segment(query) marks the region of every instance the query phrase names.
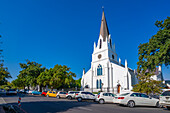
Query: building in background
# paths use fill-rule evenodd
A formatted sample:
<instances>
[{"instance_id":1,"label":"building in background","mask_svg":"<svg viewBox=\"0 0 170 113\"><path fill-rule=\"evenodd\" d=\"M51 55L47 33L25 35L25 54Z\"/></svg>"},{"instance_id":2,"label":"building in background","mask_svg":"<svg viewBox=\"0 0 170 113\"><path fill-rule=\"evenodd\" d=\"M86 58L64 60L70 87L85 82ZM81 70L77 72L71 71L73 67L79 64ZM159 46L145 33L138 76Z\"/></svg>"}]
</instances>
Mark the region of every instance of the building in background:
<instances>
[{"instance_id":1,"label":"building in background","mask_svg":"<svg viewBox=\"0 0 170 113\"><path fill-rule=\"evenodd\" d=\"M102 17L100 31L98 42L97 45L94 41L94 48L92 56L91 68L86 72L85 73L85 69L83 69L83 73L81 83L83 91L84 90L94 92L102 91L109 92L119 93L123 92L130 91L133 89L133 85L137 84L138 82L135 72L135 71L129 68L128 69L128 64L126 59L125 61L125 65L123 65L122 66L121 61L120 57L118 62L117 59L117 54L115 48L115 44L112 45L112 41L111 36L109 33L109 32L105 16L104 11L102 13Z\"/></svg>"}]
</instances>

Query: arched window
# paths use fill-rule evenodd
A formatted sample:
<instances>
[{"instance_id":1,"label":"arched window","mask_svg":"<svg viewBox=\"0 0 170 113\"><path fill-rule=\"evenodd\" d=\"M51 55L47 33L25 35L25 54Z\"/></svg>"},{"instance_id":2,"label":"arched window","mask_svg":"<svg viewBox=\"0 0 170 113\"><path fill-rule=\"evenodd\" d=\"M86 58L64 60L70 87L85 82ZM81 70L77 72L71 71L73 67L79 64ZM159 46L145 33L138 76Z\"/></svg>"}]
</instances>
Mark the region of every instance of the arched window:
<instances>
[{"instance_id":1,"label":"arched window","mask_svg":"<svg viewBox=\"0 0 170 113\"><path fill-rule=\"evenodd\" d=\"M96 82L96 86L97 90L98 88L99 83L98 85L98 79Z\"/></svg>"},{"instance_id":2,"label":"arched window","mask_svg":"<svg viewBox=\"0 0 170 113\"><path fill-rule=\"evenodd\" d=\"M112 42L110 38L110 46L112 49Z\"/></svg>"},{"instance_id":3,"label":"arched window","mask_svg":"<svg viewBox=\"0 0 170 113\"><path fill-rule=\"evenodd\" d=\"M97 69L97 76L102 75L102 67L99 63L99 65Z\"/></svg>"},{"instance_id":4,"label":"arched window","mask_svg":"<svg viewBox=\"0 0 170 113\"><path fill-rule=\"evenodd\" d=\"M100 78L100 84L99 82L100 86L100 90L102 87L102 80Z\"/></svg>"},{"instance_id":5,"label":"arched window","mask_svg":"<svg viewBox=\"0 0 170 113\"><path fill-rule=\"evenodd\" d=\"M100 38L100 42L99 49L101 49L102 45L102 40Z\"/></svg>"}]
</instances>

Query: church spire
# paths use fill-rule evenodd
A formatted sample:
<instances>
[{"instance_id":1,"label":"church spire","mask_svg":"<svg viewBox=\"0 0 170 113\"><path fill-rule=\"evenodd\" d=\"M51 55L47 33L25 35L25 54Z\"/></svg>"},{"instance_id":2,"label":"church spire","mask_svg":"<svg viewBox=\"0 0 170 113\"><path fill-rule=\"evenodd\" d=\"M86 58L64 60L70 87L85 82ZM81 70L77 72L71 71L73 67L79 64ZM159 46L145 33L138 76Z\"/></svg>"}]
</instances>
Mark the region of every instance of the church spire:
<instances>
[{"instance_id":1,"label":"church spire","mask_svg":"<svg viewBox=\"0 0 170 113\"><path fill-rule=\"evenodd\" d=\"M106 41L106 37L110 36L109 35L109 32L106 20L104 12L104 11L103 9L102 17L100 30L100 34L103 38L103 41Z\"/></svg>"}]
</instances>

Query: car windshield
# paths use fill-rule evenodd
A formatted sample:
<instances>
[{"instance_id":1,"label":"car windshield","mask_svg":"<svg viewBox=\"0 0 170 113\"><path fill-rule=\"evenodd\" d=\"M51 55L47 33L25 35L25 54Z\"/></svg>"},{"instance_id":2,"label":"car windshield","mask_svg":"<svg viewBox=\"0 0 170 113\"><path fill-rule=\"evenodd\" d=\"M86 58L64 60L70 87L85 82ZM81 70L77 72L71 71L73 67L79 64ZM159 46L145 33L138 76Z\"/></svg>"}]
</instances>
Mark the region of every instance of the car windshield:
<instances>
[{"instance_id":1,"label":"car windshield","mask_svg":"<svg viewBox=\"0 0 170 113\"><path fill-rule=\"evenodd\" d=\"M129 94L130 93L126 93L119 95L120 96L125 96Z\"/></svg>"},{"instance_id":2,"label":"car windshield","mask_svg":"<svg viewBox=\"0 0 170 113\"><path fill-rule=\"evenodd\" d=\"M164 92L163 92L161 96L170 96L170 91L166 91Z\"/></svg>"}]
</instances>

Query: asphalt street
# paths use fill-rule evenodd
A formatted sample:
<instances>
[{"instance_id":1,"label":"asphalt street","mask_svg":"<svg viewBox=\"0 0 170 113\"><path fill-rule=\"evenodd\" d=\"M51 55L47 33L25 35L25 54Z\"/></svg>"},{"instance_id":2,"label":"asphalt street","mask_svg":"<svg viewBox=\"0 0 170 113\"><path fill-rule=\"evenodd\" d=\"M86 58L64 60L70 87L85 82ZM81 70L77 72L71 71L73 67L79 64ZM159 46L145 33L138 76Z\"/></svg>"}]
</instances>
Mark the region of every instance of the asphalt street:
<instances>
[{"instance_id":1,"label":"asphalt street","mask_svg":"<svg viewBox=\"0 0 170 113\"><path fill-rule=\"evenodd\" d=\"M54 113L58 112L67 113L170 113L170 111L165 108L143 107L139 107L131 108L114 104L99 104L95 102L90 101L78 102L75 100L59 99L51 97L35 96L30 95L26 95L22 97L21 98L21 108L27 112L28 113ZM17 105L18 100L18 96L5 96L4 98L3 96L3 101L8 104Z\"/></svg>"}]
</instances>

